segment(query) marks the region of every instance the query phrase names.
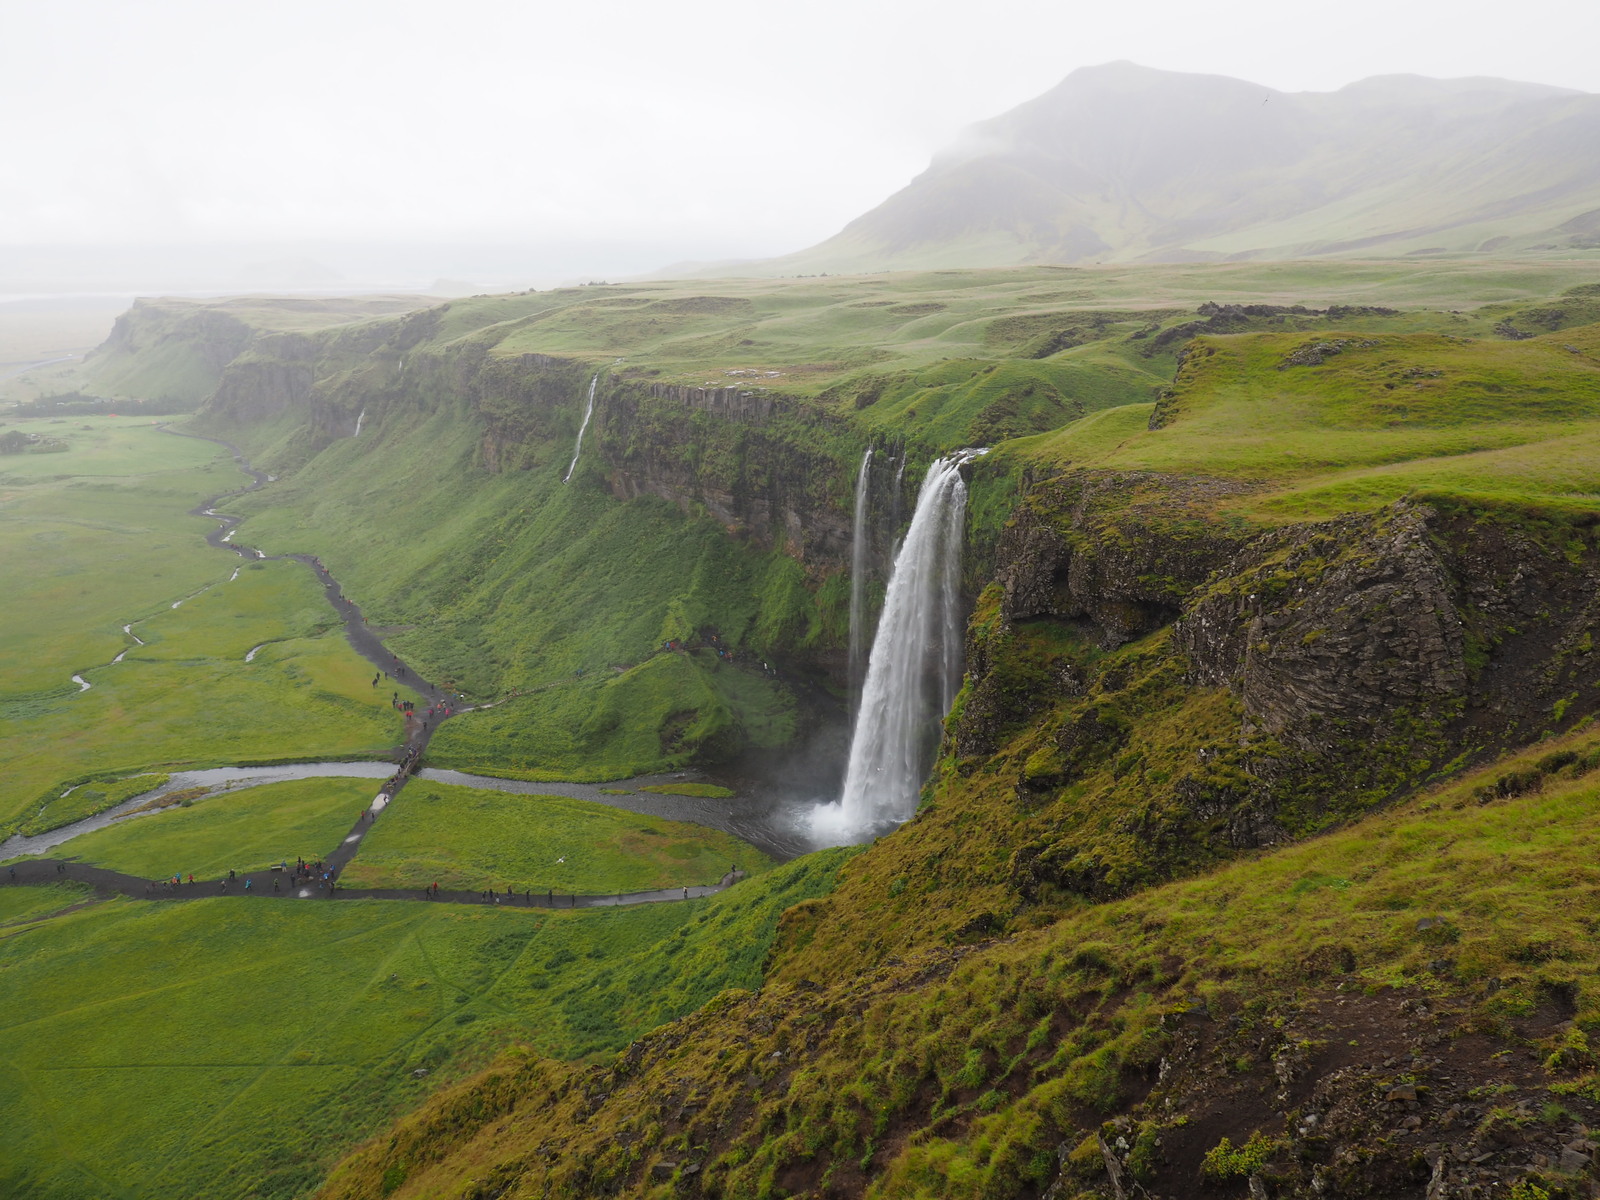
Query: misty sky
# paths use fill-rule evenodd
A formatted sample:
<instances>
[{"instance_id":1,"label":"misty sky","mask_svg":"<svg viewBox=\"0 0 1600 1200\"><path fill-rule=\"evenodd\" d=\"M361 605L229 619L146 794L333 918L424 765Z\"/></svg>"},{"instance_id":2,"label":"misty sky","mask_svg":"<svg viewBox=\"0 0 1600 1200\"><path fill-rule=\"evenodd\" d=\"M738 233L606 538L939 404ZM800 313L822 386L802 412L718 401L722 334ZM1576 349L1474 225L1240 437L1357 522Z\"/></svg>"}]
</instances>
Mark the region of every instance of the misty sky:
<instances>
[{"instance_id":1,"label":"misty sky","mask_svg":"<svg viewBox=\"0 0 1600 1200\"><path fill-rule=\"evenodd\" d=\"M643 270L677 259L750 257L791 251L818 241L907 182L959 130L1045 91L1076 67L1123 58L1166 69L1228 74L1287 90L1330 90L1371 74L1493 75L1600 92L1600 5L1593 0L1522 0L1518 3L1347 0L1333 9L1251 0L1118 3L1028 0L825 0L781 5L721 0L592 0L562 4L492 0L283 0L267 6L205 0L6 0L0 7L0 108L7 116L0 184L0 254L67 244L453 243L622 247L615 255Z\"/></svg>"}]
</instances>

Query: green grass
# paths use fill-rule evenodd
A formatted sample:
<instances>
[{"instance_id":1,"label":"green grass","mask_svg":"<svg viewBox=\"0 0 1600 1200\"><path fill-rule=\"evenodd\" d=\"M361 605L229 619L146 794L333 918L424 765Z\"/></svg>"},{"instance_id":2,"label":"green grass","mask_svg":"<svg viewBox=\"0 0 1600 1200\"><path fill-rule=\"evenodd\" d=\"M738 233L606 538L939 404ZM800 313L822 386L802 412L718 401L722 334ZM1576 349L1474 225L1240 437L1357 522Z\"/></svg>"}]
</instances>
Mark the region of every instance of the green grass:
<instances>
[{"instance_id":1,"label":"green grass","mask_svg":"<svg viewBox=\"0 0 1600 1200\"><path fill-rule=\"evenodd\" d=\"M384 694L369 688L370 669L345 643L311 573L295 562L244 563L203 543L210 521L183 515L202 498L248 482L212 445L108 417L76 419L62 428L73 449L64 454L0 459L0 553L24 565L0 599L0 652L8 662L0 710L13 741L0 773L0 827L24 820L36 831L88 813L96 786L61 799L64 788L172 763L328 757L383 752L399 740L400 726ZM75 671L93 684L85 693L67 677ZM261 643L269 643L248 666L243 657ZM130 621L142 647L121 631Z\"/></svg>"},{"instance_id":2,"label":"green grass","mask_svg":"<svg viewBox=\"0 0 1600 1200\"><path fill-rule=\"evenodd\" d=\"M0 606L0 657L5 663L4 696L74 688L71 673L107 662L130 643L121 629L232 570L224 558L201 540L214 523L185 513L206 496L246 482L211 444L166 435L146 425L105 417L75 418L63 426L35 420L23 426L68 440L68 453L0 457L0 558L13 565Z\"/></svg>"},{"instance_id":3,"label":"green grass","mask_svg":"<svg viewBox=\"0 0 1600 1200\"><path fill-rule=\"evenodd\" d=\"M1320 365L1279 368L1291 351L1324 338L1295 334L1267 334L1203 339L1160 406L1127 406L1089 417L1062 430L1013 443L996 462L1024 461L1115 470L1137 469L1246 479L1264 484L1262 492L1234 504L1235 510L1269 520L1318 518L1426 491L1467 496L1570 498L1592 504L1600 494L1600 475L1592 449L1600 431L1600 326L1586 326L1516 343L1433 334L1338 336L1352 344ZM1160 427L1147 428L1153 411Z\"/></svg>"},{"instance_id":4,"label":"green grass","mask_svg":"<svg viewBox=\"0 0 1600 1200\"><path fill-rule=\"evenodd\" d=\"M734 790L712 784L696 783L673 783L643 786L638 790L661 794L682 795L711 798L731 798L736 794Z\"/></svg>"},{"instance_id":5,"label":"green grass","mask_svg":"<svg viewBox=\"0 0 1600 1200\"><path fill-rule=\"evenodd\" d=\"M0 773L0 791L12 816L36 809L42 795L62 782L91 773L161 764L274 761L383 754L400 740L400 725L384 697L379 701L368 687L370 665L356 658L339 636L280 643L273 657L257 656L255 673L243 673L236 662L211 660L179 665L151 664L126 670L120 678L9 721L19 748Z\"/></svg>"},{"instance_id":6,"label":"green grass","mask_svg":"<svg viewBox=\"0 0 1600 1200\"><path fill-rule=\"evenodd\" d=\"M1381 996L1385 1011L1420 996L1443 1023L1520 1053L1552 1047L1519 1039L1512 1026L1562 996L1574 1002L1577 1031L1600 1019L1600 956L1589 928L1600 885L1591 845L1600 832L1600 747L1592 730L1529 753L1318 840L1259 854L1208 875L1060 916L1025 913L1009 935L958 953L941 947L841 978L783 947L763 993L730 998L652 1039L635 1061L617 1062L599 1104L574 1069L516 1060L408 1120L341 1170L329 1195L354 1197L394 1163L417 1164L417 1185L491 1174L514 1190L560 1194L615 1181L624 1194L646 1194L633 1172L717 1131L702 1174L724 1195L760 1195L762 1182L833 1164L865 1163L874 1196L980 1199L1045 1186L1057 1173L1056 1147L1094 1144L1104 1120L1121 1113L1162 1122L1225 1118L1164 1103L1194 1103L1193 1075L1168 1092L1155 1077L1164 1058L1191 1072L1215 1070L1213 1047L1200 1054L1174 1019L1198 1006L1215 1023L1280 1042L1338 998ZM1490 800L1483 790L1503 771L1532 769L1544 759L1534 793ZM837 895L788 914L784 947L835 911ZM1268 1064L1252 1067L1264 1101L1279 1086ZM560 1157L529 1153L556 1135L566 1138ZM1564 1071L1563 1087L1594 1088L1594 1076ZM690 1094L704 1123L673 1117ZM504 1121L510 1098L545 1097ZM629 1155L611 1153L625 1133Z\"/></svg>"},{"instance_id":7,"label":"green grass","mask_svg":"<svg viewBox=\"0 0 1600 1200\"><path fill-rule=\"evenodd\" d=\"M644 1030L703 1003L725 987L754 987L781 908L825 890L844 855L836 852L798 861L707 901L570 913L396 902L282 903L221 899L160 903L114 901L0 938L9 1017L0 1024L0 1047L14 1080L0 1097L0 1192L33 1200L77 1200L86 1195L164 1196L177 1200L275 1199L307 1194L337 1156L437 1087L511 1042L531 1041L540 1052L568 1056L621 1047ZM0 888L0 905L20 903Z\"/></svg>"},{"instance_id":8,"label":"green grass","mask_svg":"<svg viewBox=\"0 0 1600 1200\"><path fill-rule=\"evenodd\" d=\"M341 879L350 887L424 887L436 881L443 890L510 888L520 891L601 894L716 883L735 864L753 873L771 866L763 854L732 836L700 826L629 812L590 802L547 795L521 795L417 781L408 786L374 824Z\"/></svg>"},{"instance_id":9,"label":"green grass","mask_svg":"<svg viewBox=\"0 0 1600 1200\"><path fill-rule=\"evenodd\" d=\"M69 906L83 902L93 895L91 886L71 881L65 881L46 885L6 885L0 888L0 928L21 925L45 918Z\"/></svg>"},{"instance_id":10,"label":"green grass","mask_svg":"<svg viewBox=\"0 0 1600 1200\"><path fill-rule=\"evenodd\" d=\"M309 861L326 858L352 828L377 789L375 781L334 778L312 778L215 793L186 806L172 806L76 837L51 853L149 880L192 873L199 879L218 879L234 869L243 874L266 871L271 865L301 857Z\"/></svg>"},{"instance_id":11,"label":"green grass","mask_svg":"<svg viewBox=\"0 0 1600 1200\"><path fill-rule=\"evenodd\" d=\"M142 773L122 779L107 781L98 780L75 786L48 800L34 816L21 824L18 831L29 836L49 831L110 809L136 796L163 786L170 778L164 773Z\"/></svg>"}]
</instances>

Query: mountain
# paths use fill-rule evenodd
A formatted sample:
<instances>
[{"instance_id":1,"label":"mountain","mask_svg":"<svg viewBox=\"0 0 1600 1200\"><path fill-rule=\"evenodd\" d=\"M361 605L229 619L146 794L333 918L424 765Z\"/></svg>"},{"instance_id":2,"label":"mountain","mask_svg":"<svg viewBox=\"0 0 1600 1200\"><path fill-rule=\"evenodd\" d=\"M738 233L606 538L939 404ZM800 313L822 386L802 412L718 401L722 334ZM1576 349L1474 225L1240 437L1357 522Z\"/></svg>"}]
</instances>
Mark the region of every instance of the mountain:
<instances>
[{"instance_id":1,"label":"mountain","mask_svg":"<svg viewBox=\"0 0 1600 1200\"><path fill-rule=\"evenodd\" d=\"M1330 93L1287 93L1227 77L1160 71L1120 62L1077 70L1046 94L970 129L906 187L823 243L795 254L740 269L739 274L798 274L1046 263L1189 262L1588 248L1600 247L1600 95L1488 78L1437 80L1408 75L1372 77Z\"/></svg>"}]
</instances>

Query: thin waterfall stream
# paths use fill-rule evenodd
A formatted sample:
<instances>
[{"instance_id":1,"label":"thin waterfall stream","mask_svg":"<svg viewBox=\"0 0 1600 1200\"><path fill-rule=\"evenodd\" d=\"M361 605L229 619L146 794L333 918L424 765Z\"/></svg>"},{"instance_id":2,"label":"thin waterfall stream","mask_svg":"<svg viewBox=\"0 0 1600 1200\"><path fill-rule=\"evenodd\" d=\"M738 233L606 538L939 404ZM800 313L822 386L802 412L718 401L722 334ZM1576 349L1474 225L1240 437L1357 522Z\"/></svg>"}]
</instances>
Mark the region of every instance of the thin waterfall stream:
<instances>
[{"instance_id":1,"label":"thin waterfall stream","mask_svg":"<svg viewBox=\"0 0 1600 1200\"><path fill-rule=\"evenodd\" d=\"M581 453L582 442L593 412L599 374L597 371L592 378L589 386L585 411L576 440L574 454L568 469L563 479L564 484L569 482L578 463Z\"/></svg>"},{"instance_id":2,"label":"thin waterfall stream","mask_svg":"<svg viewBox=\"0 0 1600 1200\"><path fill-rule=\"evenodd\" d=\"M869 507L873 450L869 447L864 454L857 479L853 525L850 608L849 681L851 704L855 704L860 694L866 646L865 615L865 596L870 550L870 540L867 522Z\"/></svg>"}]
</instances>

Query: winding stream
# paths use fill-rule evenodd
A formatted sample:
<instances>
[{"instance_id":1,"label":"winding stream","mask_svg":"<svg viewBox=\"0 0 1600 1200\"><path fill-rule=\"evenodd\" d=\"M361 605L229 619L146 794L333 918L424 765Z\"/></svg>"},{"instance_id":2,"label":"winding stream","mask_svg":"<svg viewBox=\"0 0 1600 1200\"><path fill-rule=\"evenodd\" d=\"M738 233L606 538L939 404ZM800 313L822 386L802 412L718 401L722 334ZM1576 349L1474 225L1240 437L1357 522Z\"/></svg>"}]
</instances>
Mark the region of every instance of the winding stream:
<instances>
[{"instance_id":1,"label":"winding stream","mask_svg":"<svg viewBox=\"0 0 1600 1200\"><path fill-rule=\"evenodd\" d=\"M88 818L28 838L18 834L0 844L0 858L44 854L82 834L105 828L119 821L164 811L158 807L136 815L134 811L169 793L191 788L230 789L307 778L363 778L387 782L380 793L392 801L412 773L425 780L532 796L561 796L714 828L733 835L782 862L816 848L807 831L805 800L763 787L754 795L723 799L643 792L642 787L680 782L699 775L698 771L651 775L604 784L517 781L439 768L406 769L388 761L295 763L256 767L239 766L172 771L166 784ZM439 723L472 707L459 706L454 696L428 682L391 652L367 625L359 607L345 597L336 580L315 556L302 554L269 555L233 540L241 518L226 515L217 508L224 500L261 489L272 477L251 467L238 448L224 441L162 427L164 433L214 442L228 450L239 469L252 478L249 485L214 496L188 511L219 522L204 540L214 547L253 561L293 560L308 567L323 585L326 599L343 621L347 640L357 653L438 710L432 718L407 715L401 763L418 763ZM336 873L353 856L371 822L361 822L328 858ZM212 584L171 604L173 609L216 585ZM122 627L135 644L144 645L129 623ZM677 899L675 888L649 899ZM263 643L247 652L246 663L269 643ZM79 675L72 676L84 691L93 686ZM111 661L122 661L127 649Z\"/></svg>"}]
</instances>

